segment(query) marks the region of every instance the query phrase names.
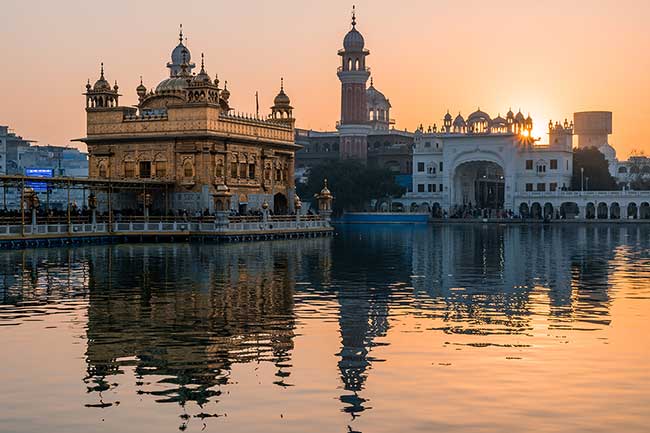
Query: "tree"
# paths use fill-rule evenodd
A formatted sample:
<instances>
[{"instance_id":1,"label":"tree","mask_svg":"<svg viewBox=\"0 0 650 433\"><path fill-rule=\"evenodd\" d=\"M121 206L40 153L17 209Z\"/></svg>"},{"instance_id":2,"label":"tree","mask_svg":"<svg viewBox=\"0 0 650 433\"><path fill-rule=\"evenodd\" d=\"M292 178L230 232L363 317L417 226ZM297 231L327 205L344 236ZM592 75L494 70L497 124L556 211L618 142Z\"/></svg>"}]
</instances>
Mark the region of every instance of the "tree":
<instances>
[{"instance_id":1,"label":"tree","mask_svg":"<svg viewBox=\"0 0 650 433\"><path fill-rule=\"evenodd\" d=\"M366 209L372 199L378 199L390 197L399 197L405 193L405 189L396 183L394 173L387 169L376 167L368 167L355 160L327 161L308 170L308 182L296 184L297 194L305 201L313 201L314 195L320 192L324 184L324 179L328 179L328 186L335 198L333 205L333 212L339 216L344 210L353 211L361 211Z\"/></svg>"},{"instance_id":2,"label":"tree","mask_svg":"<svg viewBox=\"0 0 650 433\"><path fill-rule=\"evenodd\" d=\"M634 148L631 153L629 160L630 163L628 167L629 171L628 177L629 187L635 190L650 190L650 161L643 151L640 151Z\"/></svg>"},{"instance_id":3,"label":"tree","mask_svg":"<svg viewBox=\"0 0 650 433\"><path fill-rule=\"evenodd\" d=\"M617 185L616 181L609 172L609 164L602 153L596 147L588 147L586 148L574 149L573 154L573 172L571 186L573 190L579 191L582 189L583 175L584 177L584 190L617 190ZM584 169L584 174L581 170Z\"/></svg>"}]
</instances>

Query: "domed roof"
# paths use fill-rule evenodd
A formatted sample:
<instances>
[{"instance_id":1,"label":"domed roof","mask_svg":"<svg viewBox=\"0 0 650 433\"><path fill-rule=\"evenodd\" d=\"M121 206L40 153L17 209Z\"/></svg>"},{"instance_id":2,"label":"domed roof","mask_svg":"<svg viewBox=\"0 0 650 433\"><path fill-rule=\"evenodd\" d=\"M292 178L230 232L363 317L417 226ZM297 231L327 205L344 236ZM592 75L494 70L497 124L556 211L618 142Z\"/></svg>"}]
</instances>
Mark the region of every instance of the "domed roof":
<instances>
[{"instance_id":1,"label":"domed roof","mask_svg":"<svg viewBox=\"0 0 650 433\"><path fill-rule=\"evenodd\" d=\"M462 115L459 113L454 120L453 125L456 126L466 126L466 123Z\"/></svg>"},{"instance_id":2,"label":"domed roof","mask_svg":"<svg viewBox=\"0 0 650 433\"><path fill-rule=\"evenodd\" d=\"M445 116L444 115L444 120L447 121L451 121L452 119L452 117L448 110Z\"/></svg>"},{"instance_id":3,"label":"domed roof","mask_svg":"<svg viewBox=\"0 0 650 433\"><path fill-rule=\"evenodd\" d=\"M511 109L512 108L510 108L507 113L506 117L509 118L514 118L514 114Z\"/></svg>"},{"instance_id":4,"label":"domed roof","mask_svg":"<svg viewBox=\"0 0 650 433\"><path fill-rule=\"evenodd\" d=\"M516 114L515 119L517 122L524 122L525 120L524 116L520 110L518 110L520 111Z\"/></svg>"},{"instance_id":5,"label":"domed roof","mask_svg":"<svg viewBox=\"0 0 650 433\"><path fill-rule=\"evenodd\" d=\"M93 87L94 92L95 91L110 91L111 89L110 83L105 79L104 74L104 70L103 63L101 63L101 70L100 77L95 83Z\"/></svg>"},{"instance_id":6,"label":"domed roof","mask_svg":"<svg viewBox=\"0 0 650 433\"><path fill-rule=\"evenodd\" d=\"M280 91L274 99L274 105L277 106L289 106L290 104L290 99L288 96L284 91L283 84L283 78L281 78L281 87Z\"/></svg>"},{"instance_id":7,"label":"domed roof","mask_svg":"<svg viewBox=\"0 0 650 433\"><path fill-rule=\"evenodd\" d=\"M188 48L183 43L183 33L182 26L181 24L179 35L179 44L172 50L171 57L171 62L166 65L170 70L170 77L177 76L175 75L191 74L191 70L195 67L195 64L191 63L191 54Z\"/></svg>"},{"instance_id":8,"label":"domed roof","mask_svg":"<svg viewBox=\"0 0 650 433\"><path fill-rule=\"evenodd\" d=\"M140 78L140 84L136 87L136 91L138 94L142 93L146 93L147 88L143 85L142 76Z\"/></svg>"},{"instance_id":9,"label":"domed roof","mask_svg":"<svg viewBox=\"0 0 650 433\"><path fill-rule=\"evenodd\" d=\"M192 82L197 83L212 84L212 81L210 77L205 70L204 60L204 56L202 52L201 57L201 68L200 73L193 77Z\"/></svg>"},{"instance_id":10,"label":"domed roof","mask_svg":"<svg viewBox=\"0 0 650 433\"><path fill-rule=\"evenodd\" d=\"M182 42L173 49L171 55L171 59L173 64L190 63L191 59L191 54L188 48L184 46Z\"/></svg>"},{"instance_id":11,"label":"domed roof","mask_svg":"<svg viewBox=\"0 0 650 433\"><path fill-rule=\"evenodd\" d=\"M507 123L506 119L502 118L499 113L499 115L496 118L492 119L492 120L491 124L496 126L503 125L507 124Z\"/></svg>"},{"instance_id":12,"label":"domed roof","mask_svg":"<svg viewBox=\"0 0 650 433\"><path fill-rule=\"evenodd\" d=\"M328 188L328 183L327 179L324 179L324 186L322 190L320 192L320 196L323 198L327 198L333 196Z\"/></svg>"},{"instance_id":13,"label":"domed roof","mask_svg":"<svg viewBox=\"0 0 650 433\"><path fill-rule=\"evenodd\" d=\"M274 103L276 106L283 105L289 105L290 103L290 99L282 89L274 99Z\"/></svg>"},{"instance_id":14,"label":"domed roof","mask_svg":"<svg viewBox=\"0 0 650 433\"><path fill-rule=\"evenodd\" d=\"M367 101L372 104L384 103L388 103L388 100L383 93L375 88L371 78L371 86L367 89L366 93Z\"/></svg>"},{"instance_id":15,"label":"domed roof","mask_svg":"<svg viewBox=\"0 0 650 433\"><path fill-rule=\"evenodd\" d=\"M156 88L156 93L162 93L160 94L169 93L176 93L183 92L187 89L188 85L188 79L185 77L170 77L160 82Z\"/></svg>"},{"instance_id":16,"label":"domed roof","mask_svg":"<svg viewBox=\"0 0 650 433\"><path fill-rule=\"evenodd\" d=\"M171 54L171 63L177 65L184 63L191 63L191 54L189 50L183 43L183 29L181 23L179 34L179 43L173 50Z\"/></svg>"},{"instance_id":17,"label":"domed roof","mask_svg":"<svg viewBox=\"0 0 650 433\"><path fill-rule=\"evenodd\" d=\"M220 93L220 95L223 100L227 102L228 101L231 94L227 88L228 81L225 81L224 88Z\"/></svg>"},{"instance_id":18,"label":"domed roof","mask_svg":"<svg viewBox=\"0 0 650 433\"><path fill-rule=\"evenodd\" d=\"M489 121L491 120L490 116L486 113L480 110L480 107L479 109L471 114L470 115L467 120L468 122L483 121Z\"/></svg>"},{"instance_id":19,"label":"domed roof","mask_svg":"<svg viewBox=\"0 0 650 433\"><path fill-rule=\"evenodd\" d=\"M365 41L363 37L360 32L359 32L353 27L346 35L344 39L343 46L345 51L352 52L359 52L363 51L365 45Z\"/></svg>"}]
</instances>

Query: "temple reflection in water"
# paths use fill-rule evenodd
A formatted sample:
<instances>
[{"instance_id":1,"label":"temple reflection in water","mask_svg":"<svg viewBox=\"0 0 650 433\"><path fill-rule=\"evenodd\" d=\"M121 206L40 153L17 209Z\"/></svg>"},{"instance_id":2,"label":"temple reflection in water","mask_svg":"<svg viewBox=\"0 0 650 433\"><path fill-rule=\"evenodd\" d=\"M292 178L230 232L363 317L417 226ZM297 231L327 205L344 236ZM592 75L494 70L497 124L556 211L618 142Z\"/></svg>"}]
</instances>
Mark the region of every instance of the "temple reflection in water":
<instances>
[{"instance_id":1,"label":"temple reflection in water","mask_svg":"<svg viewBox=\"0 0 650 433\"><path fill-rule=\"evenodd\" d=\"M340 408L354 418L373 406L363 391L374 363L382 361L379 346L390 344L388 336L393 318L404 315L442 320L441 332L487 335L525 334L530 331L532 318L544 308L551 327L592 329L609 325L611 263L622 248L648 238L650 230L644 227L600 226L524 227L485 228L480 226L418 227L341 227L339 238L228 245L174 244L96 246L73 249L50 249L0 252L0 273L2 304L35 306L56 303L65 298L87 301L87 372L83 380L95 401L87 406L105 407L114 403L105 393L113 387L113 376L133 371L137 392L161 402L205 404L218 398L222 386L230 383L230 370L238 363L271 363L275 371L275 384L284 387L292 386L292 355L302 313L298 306L315 298L331 300L336 306L341 345L336 356L340 380ZM2 313L0 321L16 320L17 315Z\"/></svg>"}]
</instances>

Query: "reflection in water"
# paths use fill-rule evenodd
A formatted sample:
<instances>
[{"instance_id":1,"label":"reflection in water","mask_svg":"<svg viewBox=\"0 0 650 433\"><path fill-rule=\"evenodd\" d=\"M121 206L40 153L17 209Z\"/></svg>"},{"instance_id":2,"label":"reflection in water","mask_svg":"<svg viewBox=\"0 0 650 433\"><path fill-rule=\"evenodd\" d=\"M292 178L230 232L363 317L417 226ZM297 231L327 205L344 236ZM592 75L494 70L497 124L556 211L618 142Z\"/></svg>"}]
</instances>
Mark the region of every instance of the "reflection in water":
<instances>
[{"instance_id":1,"label":"reflection in water","mask_svg":"<svg viewBox=\"0 0 650 433\"><path fill-rule=\"evenodd\" d=\"M90 408L113 408L124 396L116 378L132 374L137 395L159 402L180 405L181 430L188 428L187 419L226 415L205 407L226 398L224 387L247 386L231 379L235 364L272 365L273 383L283 389L301 387L291 375L298 366L293 354L305 320L337 321L341 345L333 355L339 374L339 409L346 414L345 429L359 430L357 418L371 418L383 396L383 389L366 396L370 371L384 361L400 362L386 356L386 350L402 332L443 333L448 336L444 346L497 347L529 347L538 343L540 318L544 318L548 331L597 331L611 325L612 275L646 262L650 231L647 227L617 226L490 227L473 225L441 227L340 227L338 238L232 245L172 244L103 246L0 252L0 332L7 332L28 320L79 311L73 321L85 322L86 370L83 380L92 401L83 404ZM392 330L411 321L427 323L426 329ZM319 401L302 401L303 406L319 406ZM188 402L199 409L188 413Z\"/></svg>"}]
</instances>

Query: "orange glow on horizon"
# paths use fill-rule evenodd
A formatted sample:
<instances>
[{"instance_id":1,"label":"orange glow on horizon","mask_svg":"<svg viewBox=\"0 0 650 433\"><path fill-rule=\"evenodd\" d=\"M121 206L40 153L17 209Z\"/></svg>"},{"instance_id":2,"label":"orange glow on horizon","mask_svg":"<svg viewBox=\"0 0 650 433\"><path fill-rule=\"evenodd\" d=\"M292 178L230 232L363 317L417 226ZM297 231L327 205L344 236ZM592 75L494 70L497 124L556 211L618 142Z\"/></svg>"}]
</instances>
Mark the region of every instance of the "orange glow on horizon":
<instances>
[{"instance_id":1,"label":"orange glow on horizon","mask_svg":"<svg viewBox=\"0 0 650 433\"><path fill-rule=\"evenodd\" d=\"M18 0L3 2L6 21L0 30L4 49L0 67L7 72L0 82L0 124L6 124L25 137L46 144L65 145L85 134L84 84L97 79L100 61L105 63L107 79L120 83L121 105L137 104L136 88L141 74L149 90L167 76L166 62L177 41L178 24L182 21L194 63L204 51L207 72L227 82L236 111L255 113L255 93L259 90L261 113L266 113L279 89L279 77L284 76L299 128L333 130L340 111L340 84L336 76L343 37L350 28L351 2L338 0L325 3L252 1L245 3L214 4L206 2L178 17L176 3L166 0L133 2L114 0L109 8L102 7L102 22L120 22L120 26L97 24L97 3L39 1L28 7ZM390 99L397 129L413 131L420 125L440 125L447 110L467 116L479 106L494 118L510 107L534 118L533 136L547 142L547 121L570 119L576 110L612 110L615 130L609 141L623 158L635 150L650 152L646 137L650 135L650 50L647 25L650 20L650 3L644 0L630 0L624 8L614 0L593 2L552 0L521 6L514 2L435 3L423 0L413 0L407 8L395 8L386 0L357 0L357 28L364 36L375 86ZM214 17L225 17L214 27Z\"/></svg>"}]
</instances>

